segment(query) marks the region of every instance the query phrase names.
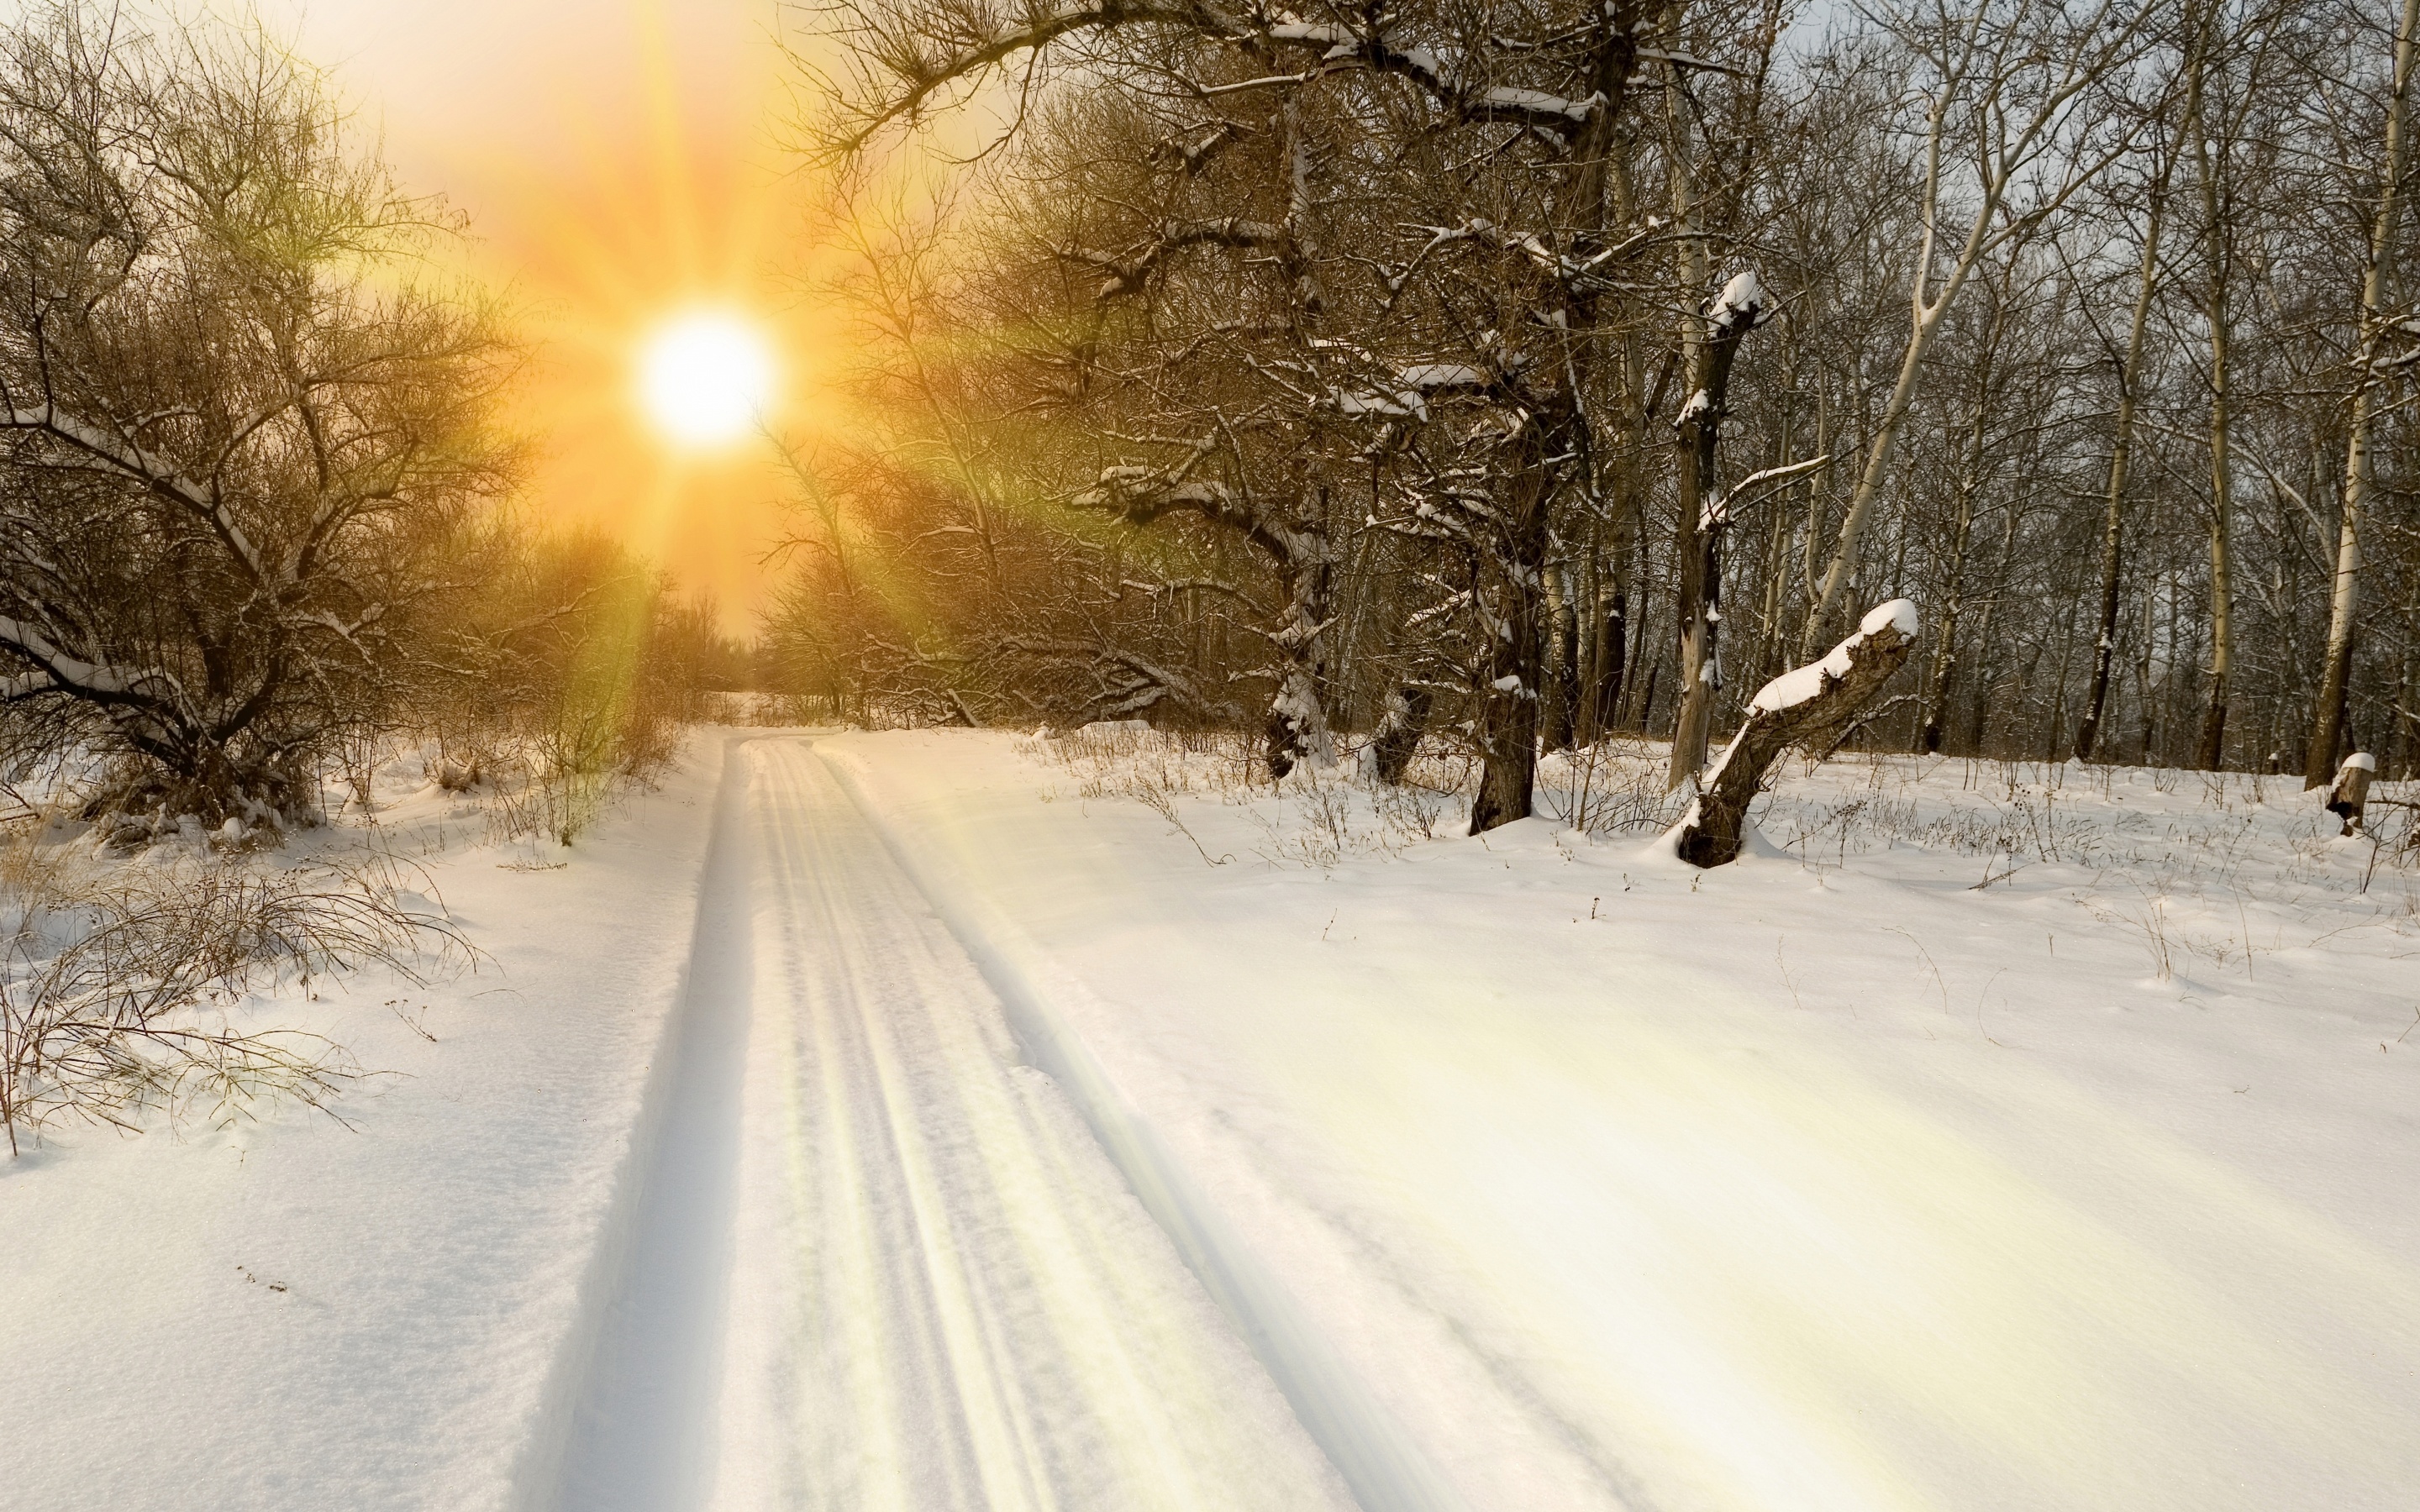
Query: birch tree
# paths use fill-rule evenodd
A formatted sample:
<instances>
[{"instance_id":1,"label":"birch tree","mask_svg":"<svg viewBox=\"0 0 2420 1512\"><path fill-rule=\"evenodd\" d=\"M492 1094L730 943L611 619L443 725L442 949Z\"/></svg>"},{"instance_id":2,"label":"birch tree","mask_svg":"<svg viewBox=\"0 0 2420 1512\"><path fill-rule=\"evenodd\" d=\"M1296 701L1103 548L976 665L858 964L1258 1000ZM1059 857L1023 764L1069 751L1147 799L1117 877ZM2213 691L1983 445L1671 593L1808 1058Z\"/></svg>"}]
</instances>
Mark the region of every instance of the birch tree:
<instances>
[{"instance_id":1,"label":"birch tree","mask_svg":"<svg viewBox=\"0 0 2420 1512\"><path fill-rule=\"evenodd\" d=\"M1919 239L1911 261L1908 336L1801 640L1801 656L1813 656L1862 563L1866 534L1889 478L1900 438L1932 342L1976 269L2022 232L2055 213L2123 150L2127 139L2094 131L2086 111L2097 86L2129 65L2140 51L2145 11L2134 4L2105 0L2076 14L2026 0L1984 0L1962 13L1937 0L1929 8L1878 18L1919 67L1923 177L1918 208Z\"/></svg>"},{"instance_id":2,"label":"birch tree","mask_svg":"<svg viewBox=\"0 0 2420 1512\"><path fill-rule=\"evenodd\" d=\"M2392 331L2394 261L2402 215L2408 100L2415 61L2420 59L2420 0L2404 0L2396 31L2381 131L2376 204L2361 290L2358 342L2339 505L2340 513L2324 661L2312 732L2306 747L2304 775L2306 790L2325 786L2335 776L2350 679L2360 591L2364 517L2374 485L2373 435L2378 417L2381 368Z\"/></svg>"}]
</instances>

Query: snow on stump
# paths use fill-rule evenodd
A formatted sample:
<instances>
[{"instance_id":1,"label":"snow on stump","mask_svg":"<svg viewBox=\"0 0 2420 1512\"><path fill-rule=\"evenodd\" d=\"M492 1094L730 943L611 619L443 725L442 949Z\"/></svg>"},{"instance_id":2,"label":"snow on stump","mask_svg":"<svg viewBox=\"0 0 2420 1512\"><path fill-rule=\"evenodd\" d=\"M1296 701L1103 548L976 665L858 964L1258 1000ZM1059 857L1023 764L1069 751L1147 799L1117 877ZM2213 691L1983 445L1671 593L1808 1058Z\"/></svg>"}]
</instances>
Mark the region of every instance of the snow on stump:
<instances>
[{"instance_id":1,"label":"snow on stump","mask_svg":"<svg viewBox=\"0 0 2420 1512\"><path fill-rule=\"evenodd\" d=\"M2326 810L2344 821L2340 837L2351 837L2362 831L2367 793L2376 772L2376 758L2367 752L2354 752L2344 759L2329 790Z\"/></svg>"},{"instance_id":2,"label":"snow on stump","mask_svg":"<svg viewBox=\"0 0 2420 1512\"><path fill-rule=\"evenodd\" d=\"M1676 854L1699 869L1733 862L1742 848L1748 807L1761 790L1771 763L1792 745L1825 748L1844 733L1856 714L1907 661L1919 625L1915 605L1901 598L1881 605L1865 615L1858 628L1821 660L1785 673L1765 685L1749 702L1745 719L1700 784L1700 792L1677 831Z\"/></svg>"}]
</instances>

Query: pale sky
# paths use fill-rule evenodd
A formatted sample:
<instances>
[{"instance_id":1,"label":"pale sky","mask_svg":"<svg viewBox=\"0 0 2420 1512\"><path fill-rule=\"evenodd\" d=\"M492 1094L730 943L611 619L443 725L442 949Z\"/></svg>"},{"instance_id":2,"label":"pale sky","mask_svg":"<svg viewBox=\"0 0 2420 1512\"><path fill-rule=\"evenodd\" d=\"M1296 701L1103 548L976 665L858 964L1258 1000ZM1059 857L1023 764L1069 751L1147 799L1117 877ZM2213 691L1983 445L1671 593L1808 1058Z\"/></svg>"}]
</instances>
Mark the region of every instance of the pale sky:
<instances>
[{"instance_id":1,"label":"pale sky","mask_svg":"<svg viewBox=\"0 0 2420 1512\"><path fill-rule=\"evenodd\" d=\"M260 0L260 15L314 60L333 68L371 121L381 122L396 158L416 177L451 179L462 199L486 211L519 184L522 165L561 166L576 162L603 138L628 131L653 110L650 97L667 82L675 85L681 123L700 139L745 135L780 63L768 40L779 20L773 0Z\"/></svg>"},{"instance_id":2,"label":"pale sky","mask_svg":"<svg viewBox=\"0 0 2420 1512\"><path fill-rule=\"evenodd\" d=\"M607 527L720 600L735 627L761 599L766 575L756 563L775 536L778 481L757 448L704 459L666 445L632 403L631 358L654 325L703 303L740 310L766 325L783 368L783 428L812 425L817 349L831 339L800 284L808 265L806 190L778 146L791 78L772 39L780 8L765 0L260 0L261 16L335 75L413 188L441 192L473 214L476 261L485 275L509 287L543 353L529 380L521 426L542 448L529 488L534 512Z\"/></svg>"}]
</instances>

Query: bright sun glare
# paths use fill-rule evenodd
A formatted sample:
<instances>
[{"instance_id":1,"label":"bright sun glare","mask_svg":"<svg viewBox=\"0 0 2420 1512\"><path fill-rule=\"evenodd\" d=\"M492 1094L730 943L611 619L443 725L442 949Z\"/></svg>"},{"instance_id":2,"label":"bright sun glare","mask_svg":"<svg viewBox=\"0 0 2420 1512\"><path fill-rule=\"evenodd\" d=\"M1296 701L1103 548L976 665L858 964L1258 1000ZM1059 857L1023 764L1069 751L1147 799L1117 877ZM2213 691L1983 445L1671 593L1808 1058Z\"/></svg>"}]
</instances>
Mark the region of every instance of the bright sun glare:
<instances>
[{"instance_id":1,"label":"bright sun glare","mask_svg":"<svg viewBox=\"0 0 2420 1512\"><path fill-rule=\"evenodd\" d=\"M761 332L744 320L725 313L702 312L679 317L659 329L645 346L641 367L641 392L646 412L672 440L690 446L712 446L734 441L755 426L770 397L774 376L773 354Z\"/></svg>"}]
</instances>

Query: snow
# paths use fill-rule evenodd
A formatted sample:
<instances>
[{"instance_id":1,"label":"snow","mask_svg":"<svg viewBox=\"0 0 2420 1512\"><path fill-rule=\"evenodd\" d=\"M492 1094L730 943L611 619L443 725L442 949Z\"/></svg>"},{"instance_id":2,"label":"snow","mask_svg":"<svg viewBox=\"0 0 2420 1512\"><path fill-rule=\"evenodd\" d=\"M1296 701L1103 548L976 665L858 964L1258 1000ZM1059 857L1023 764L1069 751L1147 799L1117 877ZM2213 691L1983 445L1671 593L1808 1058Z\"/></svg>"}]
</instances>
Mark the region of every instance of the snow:
<instances>
[{"instance_id":1,"label":"snow","mask_svg":"<svg viewBox=\"0 0 2420 1512\"><path fill-rule=\"evenodd\" d=\"M1733 523L1734 502L1762 486L1773 486L1803 475L1829 462L1827 455L1760 470L1727 488L1707 501L1700 513L1700 530L1725 529Z\"/></svg>"},{"instance_id":2,"label":"snow","mask_svg":"<svg viewBox=\"0 0 2420 1512\"><path fill-rule=\"evenodd\" d=\"M1392 395L1372 392L1341 392L1334 396L1334 406L1341 414L1353 417L1371 415L1416 419L1425 423L1429 414L1424 396L1419 391L1407 389Z\"/></svg>"},{"instance_id":3,"label":"snow","mask_svg":"<svg viewBox=\"0 0 2420 1512\"><path fill-rule=\"evenodd\" d=\"M1308 769L1272 790L1252 755L1119 724L1047 738L995 733L702 733L682 765L567 852L490 845L466 799L393 785L384 821L491 963L425 995L365 979L242 1010L328 1031L392 1076L339 1105L348 1119L60 1139L0 1170L0 1350L13 1375L7 1504L34 1509L628 1507L1915 1508L2401 1509L2420 1481L2419 1034L2409 961L2420 945L2420 870L2369 839L2346 841L2298 780L1882 757L1788 768L1741 863L1701 873L1644 843L1678 814L1662 748L1627 744L1544 762L1541 818L1463 839L1455 798Z\"/></svg>"},{"instance_id":4,"label":"snow","mask_svg":"<svg viewBox=\"0 0 2420 1512\"><path fill-rule=\"evenodd\" d=\"M211 521L255 579L265 577L260 553L223 501L215 486L208 488L150 455L141 445L62 409L53 403L37 409L8 409L0 413L0 428L44 431L67 440L116 468L171 494L187 508ZM293 564L290 561L281 581L291 583ZM239 426L237 435L250 435L251 426Z\"/></svg>"},{"instance_id":5,"label":"snow","mask_svg":"<svg viewBox=\"0 0 2420 1512\"><path fill-rule=\"evenodd\" d=\"M1054 763L1045 742L939 733L842 737L822 745L1016 1013L1019 1039L1039 1064L1081 1050L1072 1091L1140 1192L1166 1166L1185 1177L1174 1227L1213 1231L1196 1264L1246 1260L1277 1292L1226 1303L1279 1318L1256 1347L1300 1410L1325 1378L1289 1352L1304 1328L1363 1395L1350 1420L1419 1452L1399 1504L1482 1507L2399 1508L2420 1479L2420 1208L2407 1194L2420 1138L2407 953L2420 926L2410 871L2361 896L2358 857L2325 843L2294 784L2211 793L2198 777L2022 775L1958 763L1842 763L1777 800L1764 825L1795 844L1709 874L1533 819L1483 837L1336 843L1387 828L1364 797L1310 785L1280 801L1203 767L1165 820L1113 788L1184 766L1171 743L1100 767ZM2007 838L2071 858L2021 860L1992 850ZM1303 1418L1323 1447L1361 1443Z\"/></svg>"},{"instance_id":6,"label":"snow","mask_svg":"<svg viewBox=\"0 0 2420 1512\"><path fill-rule=\"evenodd\" d=\"M1918 615L1913 601L1901 598L1889 601L1871 609L1860 620L1859 635L1871 637L1886 625L1893 626L1904 637L1913 638L1918 631Z\"/></svg>"},{"instance_id":7,"label":"snow","mask_svg":"<svg viewBox=\"0 0 2420 1512\"><path fill-rule=\"evenodd\" d=\"M1483 370L1469 364L1447 363L1406 365L1398 375L1404 384L1418 391L1463 387L1484 387L1490 379Z\"/></svg>"},{"instance_id":8,"label":"snow","mask_svg":"<svg viewBox=\"0 0 2420 1512\"><path fill-rule=\"evenodd\" d=\"M477 809L422 783L388 783L387 841L416 855L489 964L479 974L424 995L362 978L322 1002L256 1001L246 1011L329 1033L386 1076L338 1105L353 1129L302 1114L235 1131L70 1135L0 1168L0 1351L15 1382L6 1435L6 1504L33 1512L539 1507L1267 1508L1347 1508L1337 1476L1048 1078L1019 1062L995 997L799 737L708 732L680 768L570 851L487 845Z\"/></svg>"},{"instance_id":9,"label":"snow","mask_svg":"<svg viewBox=\"0 0 2420 1512\"><path fill-rule=\"evenodd\" d=\"M587 1512L682 1507L1337 1508L1347 1506L1333 1473L1048 1078L1022 1061L992 990L804 740L772 736L736 750L706 893L676 1074L636 1226L632 1261L570 1453L562 1504Z\"/></svg>"},{"instance_id":10,"label":"snow","mask_svg":"<svg viewBox=\"0 0 2420 1512\"><path fill-rule=\"evenodd\" d=\"M2357 752L2348 755L2341 764L2340 769L2354 769L2374 773L2377 769L2376 758L2368 752Z\"/></svg>"},{"instance_id":11,"label":"snow","mask_svg":"<svg viewBox=\"0 0 2420 1512\"><path fill-rule=\"evenodd\" d=\"M1839 642L1822 659L1787 671L1764 685L1750 700L1751 710L1776 711L1790 709L1821 695L1828 682L1842 678L1852 670L1854 654L1863 641L1886 626L1895 627L1902 637L1913 638L1918 631L1917 612L1912 601L1898 598L1876 607L1864 616L1856 633Z\"/></svg>"},{"instance_id":12,"label":"snow","mask_svg":"<svg viewBox=\"0 0 2420 1512\"><path fill-rule=\"evenodd\" d=\"M1726 325L1742 316L1747 316L1754 324L1771 318L1774 303L1753 270L1744 270L1729 280L1707 309L1708 319L1718 325Z\"/></svg>"},{"instance_id":13,"label":"snow","mask_svg":"<svg viewBox=\"0 0 2420 1512\"><path fill-rule=\"evenodd\" d=\"M432 885L490 961L482 971L425 993L370 977L327 986L317 1002L253 1003L247 1011L326 1033L382 1075L338 1105L353 1129L302 1112L260 1125L121 1137L104 1131L70 1132L0 1171L0 1350L15 1382L6 1433L8 1464L7 1501L34 1512L90 1509L501 1507L526 1494L545 1444L560 1439L597 1279L593 1259L619 1196L648 1066L682 973L718 762L704 756L665 779L561 870L487 843L476 810L431 789L396 801L389 833L408 858L428 854Z\"/></svg>"},{"instance_id":14,"label":"snow","mask_svg":"<svg viewBox=\"0 0 2420 1512\"><path fill-rule=\"evenodd\" d=\"M1483 105L1566 116L1575 121L1585 121L1601 98L1593 95L1585 100L1575 100L1528 88L1498 85L1483 89L1477 97Z\"/></svg>"},{"instance_id":15,"label":"snow","mask_svg":"<svg viewBox=\"0 0 2420 1512\"><path fill-rule=\"evenodd\" d=\"M1268 35L1275 40L1290 42L1309 42L1344 48L1356 47L1359 40L1349 29L1337 25L1311 23L1281 23L1269 26Z\"/></svg>"},{"instance_id":16,"label":"snow","mask_svg":"<svg viewBox=\"0 0 2420 1512\"><path fill-rule=\"evenodd\" d=\"M14 618L0 617L0 642L39 664L39 670L11 680L15 688L26 693L49 687L79 687L103 694L124 694L163 687L171 697L180 692L176 679L162 671L147 670L138 675L124 674L113 668L77 658L60 648L38 627Z\"/></svg>"}]
</instances>

